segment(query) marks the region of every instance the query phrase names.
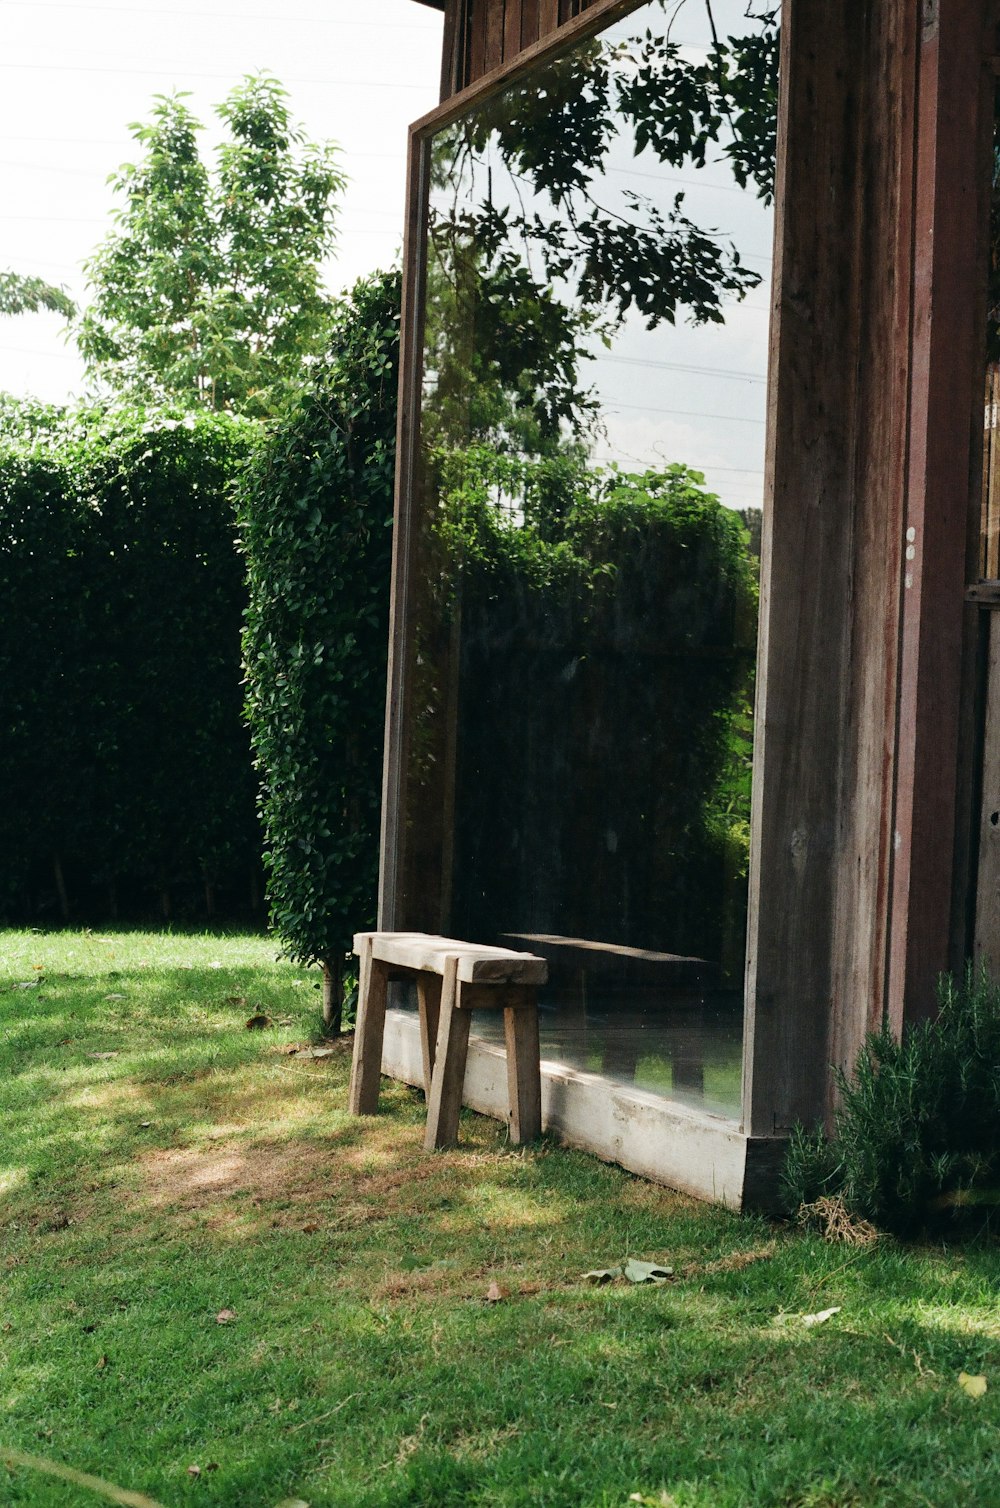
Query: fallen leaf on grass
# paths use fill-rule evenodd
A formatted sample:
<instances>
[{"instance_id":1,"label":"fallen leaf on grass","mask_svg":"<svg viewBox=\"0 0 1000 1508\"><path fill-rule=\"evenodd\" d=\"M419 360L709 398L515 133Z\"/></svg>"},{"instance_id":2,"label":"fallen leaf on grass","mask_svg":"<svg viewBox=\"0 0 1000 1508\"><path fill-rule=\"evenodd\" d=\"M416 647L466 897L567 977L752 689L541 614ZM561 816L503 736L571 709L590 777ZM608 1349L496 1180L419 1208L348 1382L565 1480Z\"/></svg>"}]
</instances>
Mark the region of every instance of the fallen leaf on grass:
<instances>
[{"instance_id":1,"label":"fallen leaf on grass","mask_svg":"<svg viewBox=\"0 0 1000 1508\"><path fill-rule=\"evenodd\" d=\"M310 1504L304 1500L298 1498L292 1499L291 1498L282 1500L276 1506L276 1508L310 1508Z\"/></svg>"},{"instance_id":2,"label":"fallen leaf on grass","mask_svg":"<svg viewBox=\"0 0 1000 1508\"><path fill-rule=\"evenodd\" d=\"M239 995L231 995L226 997L226 1004L234 1006L245 1006L247 1002L246 997Z\"/></svg>"},{"instance_id":3,"label":"fallen leaf on grass","mask_svg":"<svg viewBox=\"0 0 1000 1508\"><path fill-rule=\"evenodd\" d=\"M505 1296L497 1282L494 1279L490 1284L486 1294L486 1301L489 1303L497 1303L502 1301Z\"/></svg>"},{"instance_id":4,"label":"fallen leaf on grass","mask_svg":"<svg viewBox=\"0 0 1000 1508\"><path fill-rule=\"evenodd\" d=\"M245 1023L246 1030L260 1030L265 1029L271 1025L271 1018L265 1014L258 1014L249 1018Z\"/></svg>"},{"instance_id":5,"label":"fallen leaf on grass","mask_svg":"<svg viewBox=\"0 0 1000 1508\"><path fill-rule=\"evenodd\" d=\"M121 993L109 993L102 998L106 1001L112 1001L123 1000L127 997Z\"/></svg>"},{"instance_id":6,"label":"fallen leaf on grass","mask_svg":"<svg viewBox=\"0 0 1000 1508\"><path fill-rule=\"evenodd\" d=\"M801 1322L804 1327L813 1327L825 1323L832 1317L841 1312L842 1306L835 1306L816 1313L802 1316Z\"/></svg>"},{"instance_id":7,"label":"fallen leaf on grass","mask_svg":"<svg viewBox=\"0 0 1000 1508\"><path fill-rule=\"evenodd\" d=\"M312 1222L303 1226L302 1229L303 1233L308 1234L314 1234L320 1232L321 1226L317 1223Z\"/></svg>"},{"instance_id":8,"label":"fallen leaf on grass","mask_svg":"<svg viewBox=\"0 0 1000 1508\"><path fill-rule=\"evenodd\" d=\"M106 1355L101 1355L96 1363L96 1370L102 1370L107 1367L108 1359Z\"/></svg>"},{"instance_id":9,"label":"fallen leaf on grass","mask_svg":"<svg viewBox=\"0 0 1000 1508\"><path fill-rule=\"evenodd\" d=\"M583 1274L583 1280L598 1286L605 1286L623 1275L623 1271L621 1267L594 1269Z\"/></svg>"},{"instance_id":10,"label":"fallen leaf on grass","mask_svg":"<svg viewBox=\"0 0 1000 1508\"><path fill-rule=\"evenodd\" d=\"M29 981L15 983L14 988L17 989L30 989L38 987L39 981L37 980L33 980Z\"/></svg>"},{"instance_id":11,"label":"fallen leaf on grass","mask_svg":"<svg viewBox=\"0 0 1000 1508\"><path fill-rule=\"evenodd\" d=\"M628 1281L636 1284L653 1283L663 1283L673 1276L673 1268L662 1266L658 1264L629 1259L626 1263L624 1269L624 1276Z\"/></svg>"},{"instance_id":12,"label":"fallen leaf on grass","mask_svg":"<svg viewBox=\"0 0 1000 1508\"><path fill-rule=\"evenodd\" d=\"M289 1056L308 1059L323 1059L336 1055L337 1049L333 1047L315 1046L308 1047L297 1047L288 1053Z\"/></svg>"},{"instance_id":13,"label":"fallen leaf on grass","mask_svg":"<svg viewBox=\"0 0 1000 1508\"><path fill-rule=\"evenodd\" d=\"M195 1464L191 1464L187 1469L187 1474L196 1478L201 1476L201 1467Z\"/></svg>"},{"instance_id":14,"label":"fallen leaf on grass","mask_svg":"<svg viewBox=\"0 0 1000 1508\"><path fill-rule=\"evenodd\" d=\"M958 1381L960 1386L965 1393L972 1398L980 1398L986 1393L988 1385L986 1375L971 1375L964 1372L959 1373Z\"/></svg>"},{"instance_id":15,"label":"fallen leaf on grass","mask_svg":"<svg viewBox=\"0 0 1000 1508\"><path fill-rule=\"evenodd\" d=\"M221 1309L216 1316L216 1322L221 1325L234 1322L237 1318L236 1312L230 1309Z\"/></svg>"}]
</instances>

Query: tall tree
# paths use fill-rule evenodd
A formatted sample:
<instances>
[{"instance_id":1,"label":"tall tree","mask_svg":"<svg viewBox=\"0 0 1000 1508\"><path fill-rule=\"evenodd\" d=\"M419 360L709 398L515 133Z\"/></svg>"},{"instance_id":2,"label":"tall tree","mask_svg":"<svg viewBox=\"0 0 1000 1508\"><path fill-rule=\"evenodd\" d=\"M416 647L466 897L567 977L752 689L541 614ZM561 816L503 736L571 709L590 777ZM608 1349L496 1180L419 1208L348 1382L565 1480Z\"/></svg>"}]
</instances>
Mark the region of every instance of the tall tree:
<instances>
[{"instance_id":1,"label":"tall tree","mask_svg":"<svg viewBox=\"0 0 1000 1508\"><path fill-rule=\"evenodd\" d=\"M64 288L54 286L35 276L22 275L9 270L0 270L0 315L11 315L46 310L59 313L70 319L76 312L76 306Z\"/></svg>"},{"instance_id":2,"label":"tall tree","mask_svg":"<svg viewBox=\"0 0 1000 1508\"><path fill-rule=\"evenodd\" d=\"M125 202L115 213L116 227L85 265L93 297L78 326L78 345L96 384L143 400L170 401L255 415L269 413L285 393L299 386L305 361L325 347L332 308L319 271L335 240L335 202L345 182L333 145L308 142L290 118L284 89L269 75L248 76L215 111L229 132L211 169L201 159L198 137L202 128L179 94L157 97L150 122L130 127L144 154L139 162L124 164L110 180Z\"/></svg>"}]
</instances>

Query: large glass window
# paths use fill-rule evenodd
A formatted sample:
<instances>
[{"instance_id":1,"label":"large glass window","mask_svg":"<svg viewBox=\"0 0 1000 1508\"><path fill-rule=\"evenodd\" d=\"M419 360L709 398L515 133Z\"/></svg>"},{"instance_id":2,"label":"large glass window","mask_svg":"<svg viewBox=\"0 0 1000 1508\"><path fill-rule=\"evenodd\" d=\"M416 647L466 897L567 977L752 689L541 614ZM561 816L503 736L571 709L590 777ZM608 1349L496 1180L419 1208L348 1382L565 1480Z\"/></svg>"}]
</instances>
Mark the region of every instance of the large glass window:
<instances>
[{"instance_id":1,"label":"large glass window","mask_svg":"<svg viewBox=\"0 0 1000 1508\"><path fill-rule=\"evenodd\" d=\"M398 925L532 949L549 958L551 977L542 1015L543 1055L734 1115L739 1108L760 508L762 499L776 50L776 13L748 14L744 0L651 0L437 133L431 142L419 451L413 481Z\"/></svg>"}]
</instances>

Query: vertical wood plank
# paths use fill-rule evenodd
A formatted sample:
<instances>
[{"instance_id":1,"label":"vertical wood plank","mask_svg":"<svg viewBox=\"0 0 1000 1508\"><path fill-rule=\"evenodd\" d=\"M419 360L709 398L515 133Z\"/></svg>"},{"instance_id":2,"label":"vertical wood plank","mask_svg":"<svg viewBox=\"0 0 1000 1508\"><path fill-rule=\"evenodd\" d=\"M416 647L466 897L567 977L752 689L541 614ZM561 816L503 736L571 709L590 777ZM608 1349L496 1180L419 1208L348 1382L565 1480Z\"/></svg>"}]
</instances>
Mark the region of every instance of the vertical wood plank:
<instances>
[{"instance_id":1,"label":"vertical wood plank","mask_svg":"<svg viewBox=\"0 0 1000 1508\"><path fill-rule=\"evenodd\" d=\"M484 72L489 72L498 67L503 62L505 19L505 0L485 0L485 34L483 68Z\"/></svg>"},{"instance_id":2,"label":"vertical wood plank","mask_svg":"<svg viewBox=\"0 0 1000 1508\"><path fill-rule=\"evenodd\" d=\"M961 942L953 933L953 899L966 880L959 874L963 734L962 675L966 626L964 599L970 512L978 516L981 496L982 394L985 317L985 268L982 223L986 114L992 119L992 82L983 67L987 5L980 0L954 0L948 7L927 7L921 42L916 194L912 369L910 404L906 564L904 572L894 866L888 1014L896 1029L935 1010L938 974L961 963Z\"/></svg>"},{"instance_id":3,"label":"vertical wood plank","mask_svg":"<svg viewBox=\"0 0 1000 1508\"><path fill-rule=\"evenodd\" d=\"M441 84L441 102L446 101L464 86L464 46L465 0L447 0L444 17Z\"/></svg>"},{"instance_id":4,"label":"vertical wood plank","mask_svg":"<svg viewBox=\"0 0 1000 1508\"><path fill-rule=\"evenodd\" d=\"M440 1008L442 984L440 976L421 972L417 979L417 989L423 1068L424 1095L429 1100L436 1054L436 1047L440 1021Z\"/></svg>"},{"instance_id":5,"label":"vertical wood plank","mask_svg":"<svg viewBox=\"0 0 1000 1508\"><path fill-rule=\"evenodd\" d=\"M410 132L403 262L404 268L401 315L393 547L390 590L390 625L387 676L379 877L378 928L394 931L406 913L408 897L405 893L407 822L407 794L411 729L410 707L411 685L410 666L415 650L411 587L417 546L417 531L414 518L414 477L419 448L423 369L423 336L427 242L426 208L429 190L429 145L418 134Z\"/></svg>"},{"instance_id":6,"label":"vertical wood plank","mask_svg":"<svg viewBox=\"0 0 1000 1508\"><path fill-rule=\"evenodd\" d=\"M377 1109L379 1094L387 994L387 971L384 965L373 959L373 939L369 936L364 939L360 960L358 1005L349 1096L349 1112L356 1115L374 1114Z\"/></svg>"},{"instance_id":7,"label":"vertical wood plank","mask_svg":"<svg viewBox=\"0 0 1000 1508\"><path fill-rule=\"evenodd\" d=\"M914 86L913 7L900 0L866 0L848 16L818 0L795 0L783 10L777 205L754 771L744 1079L744 1128L751 1136L770 1136L829 1111L830 1056L844 1053L882 1002L891 858L891 780L903 493L899 462L905 442L906 306L898 302L901 209L907 172L904 144ZM809 353L821 329L825 359L817 365Z\"/></svg>"},{"instance_id":8,"label":"vertical wood plank","mask_svg":"<svg viewBox=\"0 0 1000 1508\"><path fill-rule=\"evenodd\" d=\"M834 912L829 1062L850 1075L867 1032L881 1025L885 1008L894 854L894 765L898 698L901 577L905 560L907 427L913 262L914 183L919 31L919 9L879 2L871 27L865 83L866 123L857 148L861 195L857 214L860 358L857 386L856 450L850 572L851 624L846 689L849 722L845 730L843 776L837 802L841 837ZM828 1077L826 1114L832 1114L836 1085Z\"/></svg>"},{"instance_id":9,"label":"vertical wood plank","mask_svg":"<svg viewBox=\"0 0 1000 1508\"><path fill-rule=\"evenodd\" d=\"M981 536L981 555L980 574L987 579L997 579L1000 575L1000 368L992 363L987 370L984 400L983 496Z\"/></svg>"},{"instance_id":10,"label":"vertical wood plank","mask_svg":"<svg viewBox=\"0 0 1000 1508\"><path fill-rule=\"evenodd\" d=\"M457 957L450 957L446 959L442 982L439 1025L424 1144L426 1152L453 1145L457 1139L472 1012L460 1009L457 979Z\"/></svg>"},{"instance_id":11,"label":"vertical wood plank","mask_svg":"<svg viewBox=\"0 0 1000 1508\"><path fill-rule=\"evenodd\" d=\"M516 57L521 48L521 33L523 14L523 0L505 0L504 13L504 27L503 56L505 63Z\"/></svg>"},{"instance_id":12,"label":"vertical wood plank","mask_svg":"<svg viewBox=\"0 0 1000 1508\"><path fill-rule=\"evenodd\" d=\"M521 0L521 30L520 45L523 49L533 44L539 40L539 0Z\"/></svg>"},{"instance_id":13,"label":"vertical wood plank","mask_svg":"<svg viewBox=\"0 0 1000 1508\"><path fill-rule=\"evenodd\" d=\"M559 0L538 0L539 38L544 38L556 30L559 24Z\"/></svg>"},{"instance_id":14,"label":"vertical wood plank","mask_svg":"<svg viewBox=\"0 0 1000 1508\"><path fill-rule=\"evenodd\" d=\"M994 364L990 369L990 398L989 405L990 467L988 501L989 505L986 545L986 568L984 575L990 579L1000 578L1000 367Z\"/></svg>"},{"instance_id":15,"label":"vertical wood plank","mask_svg":"<svg viewBox=\"0 0 1000 1508\"><path fill-rule=\"evenodd\" d=\"M466 83L470 84L481 78L486 71L487 15L493 7L493 0L466 0L468 36L468 71Z\"/></svg>"},{"instance_id":16,"label":"vertical wood plank","mask_svg":"<svg viewBox=\"0 0 1000 1508\"><path fill-rule=\"evenodd\" d=\"M979 852L977 877L974 956L976 964L985 966L993 977L1000 975L1000 613L989 612L988 668L986 682L985 724L982 755L982 786L979 819Z\"/></svg>"},{"instance_id":17,"label":"vertical wood plank","mask_svg":"<svg viewBox=\"0 0 1000 1508\"><path fill-rule=\"evenodd\" d=\"M510 1137L513 1144L521 1144L536 1140L541 1134L541 1106L540 1055L537 1004L531 990L531 1002L504 1008L504 1025L507 1061L508 1098L510 1115Z\"/></svg>"}]
</instances>

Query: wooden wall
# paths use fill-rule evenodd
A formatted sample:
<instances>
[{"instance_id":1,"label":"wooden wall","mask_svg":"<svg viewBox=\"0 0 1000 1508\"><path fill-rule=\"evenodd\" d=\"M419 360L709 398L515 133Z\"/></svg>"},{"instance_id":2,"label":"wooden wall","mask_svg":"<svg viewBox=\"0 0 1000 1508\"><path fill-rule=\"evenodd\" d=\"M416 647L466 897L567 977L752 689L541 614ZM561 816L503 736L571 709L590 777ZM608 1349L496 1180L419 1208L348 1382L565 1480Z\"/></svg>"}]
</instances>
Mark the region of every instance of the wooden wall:
<instances>
[{"instance_id":1,"label":"wooden wall","mask_svg":"<svg viewBox=\"0 0 1000 1508\"><path fill-rule=\"evenodd\" d=\"M860 0L848 10L818 0L786 0L784 17L768 464L771 507L765 510L754 806L744 1123L750 1134L766 1136L830 1113L834 1089L828 1065L851 1069L866 1030L888 1019L895 1028L934 1009L936 976L956 963L951 899L961 885L957 835L964 820L961 741L965 572L973 463L981 464L985 261L980 234L980 189L989 161L982 130L987 91L986 20L995 0L953 0L920 8L904 0Z\"/></svg>"},{"instance_id":2,"label":"wooden wall","mask_svg":"<svg viewBox=\"0 0 1000 1508\"><path fill-rule=\"evenodd\" d=\"M915 9L889 0L860 0L850 15L819 0L793 0L784 17L774 296L780 316L772 331L767 470L772 506L765 511L753 821L760 841L752 876L748 955L748 1047L744 1087L745 1125L761 1136L814 1120L826 1110L830 1060L848 1061L866 1027L881 1020L890 873L896 653L904 492L903 488L908 351L906 239L908 131L883 108L885 99L913 121Z\"/></svg>"},{"instance_id":3,"label":"wooden wall","mask_svg":"<svg viewBox=\"0 0 1000 1508\"><path fill-rule=\"evenodd\" d=\"M442 100L470 85L526 48L550 35L561 25L588 10L600 0L446 0Z\"/></svg>"}]
</instances>

